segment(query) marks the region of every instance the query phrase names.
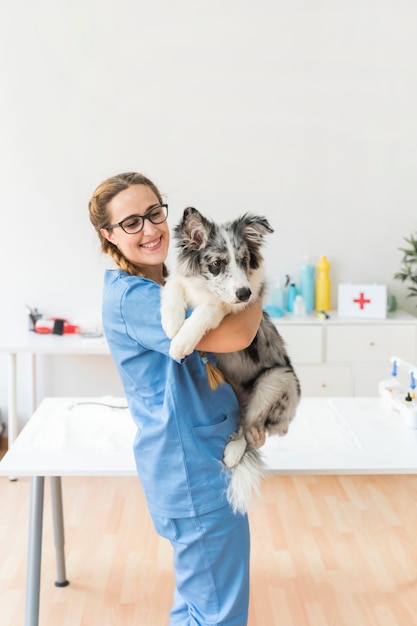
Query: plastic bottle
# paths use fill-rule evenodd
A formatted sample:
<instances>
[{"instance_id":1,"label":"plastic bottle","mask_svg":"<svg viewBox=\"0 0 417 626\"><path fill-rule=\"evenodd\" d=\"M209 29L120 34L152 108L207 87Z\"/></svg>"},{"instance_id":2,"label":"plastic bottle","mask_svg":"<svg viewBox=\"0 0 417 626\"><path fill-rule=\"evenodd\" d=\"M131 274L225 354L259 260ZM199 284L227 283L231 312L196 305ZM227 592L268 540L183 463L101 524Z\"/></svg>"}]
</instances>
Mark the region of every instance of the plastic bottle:
<instances>
[{"instance_id":1,"label":"plastic bottle","mask_svg":"<svg viewBox=\"0 0 417 626\"><path fill-rule=\"evenodd\" d=\"M285 315L285 294L281 279L276 279L272 292L272 305L277 308L279 312L279 316Z\"/></svg>"},{"instance_id":2,"label":"plastic bottle","mask_svg":"<svg viewBox=\"0 0 417 626\"><path fill-rule=\"evenodd\" d=\"M298 293L296 285L293 283L291 283L288 290L287 307L288 312L293 312L293 307L296 297Z\"/></svg>"},{"instance_id":3,"label":"plastic bottle","mask_svg":"<svg viewBox=\"0 0 417 626\"><path fill-rule=\"evenodd\" d=\"M301 266L301 271L300 292L303 297L306 312L310 312L314 310L315 306L315 282L314 278L315 270L314 266L307 262Z\"/></svg>"},{"instance_id":4,"label":"plastic bottle","mask_svg":"<svg viewBox=\"0 0 417 626\"><path fill-rule=\"evenodd\" d=\"M305 315L306 311L306 308L304 299L302 295L298 294L295 298L293 305L293 312L295 316L301 316Z\"/></svg>"},{"instance_id":5,"label":"plastic bottle","mask_svg":"<svg viewBox=\"0 0 417 626\"><path fill-rule=\"evenodd\" d=\"M331 282L329 272L331 266L326 256L321 256L317 266L318 272L316 282L315 307L317 311L323 311L328 312L331 308Z\"/></svg>"},{"instance_id":6,"label":"plastic bottle","mask_svg":"<svg viewBox=\"0 0 417 626\"><path fill-rule=\"evenodd\" d=\"M264 310L273 318L285 316L284 291L280 279L275 279L273 282L272 288L267 291L264 303Z\"/></svg>"}]
</instances>

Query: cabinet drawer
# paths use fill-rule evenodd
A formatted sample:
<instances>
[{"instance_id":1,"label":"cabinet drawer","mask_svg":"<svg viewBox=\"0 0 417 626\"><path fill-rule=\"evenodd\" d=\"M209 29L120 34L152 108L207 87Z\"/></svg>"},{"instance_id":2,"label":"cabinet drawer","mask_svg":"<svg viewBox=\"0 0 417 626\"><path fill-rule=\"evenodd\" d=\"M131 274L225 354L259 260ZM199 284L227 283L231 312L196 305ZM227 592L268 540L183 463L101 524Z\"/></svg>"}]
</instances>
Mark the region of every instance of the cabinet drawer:
<instances>
[{"instance_id":1,"label":"cabinet drawer","mask_svg":"<svg viewBox=\"0 0 417 626\"><path fill-rule=\"evenodd\" d=\"M300 380L302 397L346 397L351 395L351 369L347 366L330 366L322 365L320 366L295 366L296 373Z\"/></svg>"},{"instance_id":2,"label":"cabinet drawer","mask_svg":"<svg viewBox=\"0 0 417 626\"><path fill-rule=\"evenodd\" d=\"M406 360L415 361L416 330L414 325L395 325L375 324L351 326L352 325L328 326L326 330L326 354L328 363L343 362L382 362L388 360L391 356L396 355Z\"/></svg>"},{"instance_id":3,"label":"cabinet drawer","mask_svg":"<svg viewBox=\"0 0 417 626\"><path fill-rule=\"evenodd\" d=\"M285 341L289 357L294 364L301 363L309 364L312 363L321 363L323 359L323 354L322 347L323 343L322 336L322 328L319 326L316 327L309 325L296 324L291 326L287 325L277 325L277 329Z\"/></svg>"},{"instance_id":4,"label":"cabinet drawer","mask_svg":"<svg viewBox=\"0 0 417 626\"><path fill-rule=\"evenodd\" d=\"M371 397L379 395L379 384L381 381L390 379L392 368L392 364L388 361L383 364L356 364L353 368L352 382L353 384L353 396L360 396Z\"/></svg>"}]
</instances>

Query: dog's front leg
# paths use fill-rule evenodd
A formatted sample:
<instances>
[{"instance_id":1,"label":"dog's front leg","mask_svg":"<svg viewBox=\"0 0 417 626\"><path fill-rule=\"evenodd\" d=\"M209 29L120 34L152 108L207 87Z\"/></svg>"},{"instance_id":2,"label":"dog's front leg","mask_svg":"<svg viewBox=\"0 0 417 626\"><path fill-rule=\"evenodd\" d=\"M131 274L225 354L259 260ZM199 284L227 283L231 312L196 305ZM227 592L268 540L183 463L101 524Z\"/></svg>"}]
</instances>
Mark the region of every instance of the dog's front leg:
<instances>
[{"instance_id":1,"label":"dog's front leg","mask_svg":"<svg viewBox=\"0 0 417 626\"><path fill-rule=\"evenodd\" d=\"M161 290L161 320L162 326L167 336L171 339L177 334L184 322L186 313L187 305L184 289L180 281L173 278L167 280L166 285Z\"/></svg>"},{"instance_id":2,"label":"dog's front leg","mask_svg":"<svg viewBox=\"0 0 417 626\"><path fill-rule=\"evenodd\" d=\"M224 312L220 307L205 303L197 306L189 317L185 321L171 342L170 352L170 356L175 359L180 359L192 353L196 346L207 331L217 327L220 323L224 316Z\"/></svg>"}]
</instances>

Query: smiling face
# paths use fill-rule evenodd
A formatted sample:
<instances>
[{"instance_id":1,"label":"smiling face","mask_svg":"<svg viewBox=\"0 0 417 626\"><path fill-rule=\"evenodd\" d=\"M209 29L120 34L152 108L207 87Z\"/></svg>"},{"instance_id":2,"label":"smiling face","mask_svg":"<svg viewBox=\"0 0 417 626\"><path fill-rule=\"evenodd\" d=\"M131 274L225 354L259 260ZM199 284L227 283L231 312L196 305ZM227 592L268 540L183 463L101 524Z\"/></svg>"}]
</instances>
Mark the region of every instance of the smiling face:
<instances>
[{"instance_id":1,"label":"smiling face","mask_svg":"<svg viewBox=\"0 0 417 626\"><path fill-rule=\"evenodd\" d=\"M149 219L145 219L142 230L134 234L128 234L119 226L115 226L111 229L101 228L100 234L117 247L120 252L128 260L141 268L145 276L163 285L163 265L167 257L170 237L167 221L154 225ZM150 213L152 208L160 205L160 201L149 186L141 184L135 184L119 192L107 205L109 224L117 224L131 216L144 216Z\"/></svg>"}]
</instances>

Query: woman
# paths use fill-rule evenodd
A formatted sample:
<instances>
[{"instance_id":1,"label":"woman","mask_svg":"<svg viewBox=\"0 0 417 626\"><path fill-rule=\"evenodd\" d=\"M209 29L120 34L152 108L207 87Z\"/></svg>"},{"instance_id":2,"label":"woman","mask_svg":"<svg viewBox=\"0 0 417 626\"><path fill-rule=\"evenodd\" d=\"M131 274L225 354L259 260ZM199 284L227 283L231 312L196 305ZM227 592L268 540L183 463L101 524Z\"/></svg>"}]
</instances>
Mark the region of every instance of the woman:
<instances>
[{"instance_id":1,"label":"woman","mask_svg":"<svg viewBox=\"0 0 417 626\"><path fill-rule=\"evenodd\" d=\"M129 407L138 429L134 444L136 465L156 531L173 545L176 586L170 626L206 625L243 626L247 624L249 589L249 530L247 517L232 512L225 495L229 474L221 462L224 447L231 433L236 430L239 410L233 390L226 382L213 391L208 384L206 366L199 352L229 352L246 348L254 338L261 319L261 303L224 319L218 328L206 334L191 355L178 362L169 357L169 340L162 329L160 317L160 292L167 274L165 263L169 246L168 209L155 185L142 174L126 173L108 179L96 188L89 203L90 219L100 238L102 251L110 255L119 268L105 272L103 299L103 323L107 340L122 380ZM254 433L254 445L263 445L264 433Z\"/></svg>"}]
</instances>

